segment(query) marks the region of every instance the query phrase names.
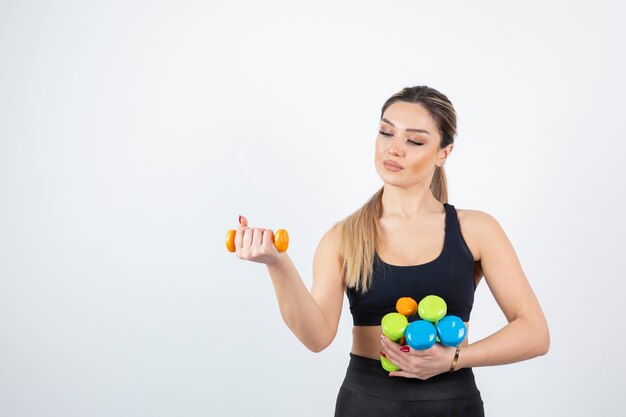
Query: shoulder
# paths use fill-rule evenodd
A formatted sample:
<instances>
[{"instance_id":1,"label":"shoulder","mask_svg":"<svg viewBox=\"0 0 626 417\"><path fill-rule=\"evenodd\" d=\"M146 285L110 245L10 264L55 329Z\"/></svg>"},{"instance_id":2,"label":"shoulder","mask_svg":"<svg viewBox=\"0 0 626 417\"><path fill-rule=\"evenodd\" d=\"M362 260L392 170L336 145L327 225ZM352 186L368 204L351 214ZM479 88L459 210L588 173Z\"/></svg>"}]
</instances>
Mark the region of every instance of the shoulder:
<instances>
[{"instance_id":1,"label":"shoulder","mask_svg":"<svg viewBox=\"0 0 626 417\"><path fill-rule=\"evenodd\" d=\"M460 227L465 238L468 242L476 254L476 259L482 259L481 250L484 250L485 246L488 242L500 239L505 234L500 224L494 216L484 211L472 209L456 209Z\"/></svg>"},{"instance_id":2,"label":"shoulder","mask_svg":"<svg viewBox=\"0 0 626 417\"><path fill-rule=\"evenodd\" d=\"M342 222L332 225L322 236L319 245L325 247L339 255L340 255L341 244L342 240Z\"/></svg>"},{"instance_id":3,"label":"shoulder","mask_svg":"<svg viewBox=\"0 0 626 417\"><path fill-rule=\"evenodd\" d=\"M490 214L484 211L472 209L462 209L456 208L457 216L459 219L459 221L462 221L471 225L477 225L475 224L485 225L497 223L497 220Z\"/></svg>"}]
</instances>

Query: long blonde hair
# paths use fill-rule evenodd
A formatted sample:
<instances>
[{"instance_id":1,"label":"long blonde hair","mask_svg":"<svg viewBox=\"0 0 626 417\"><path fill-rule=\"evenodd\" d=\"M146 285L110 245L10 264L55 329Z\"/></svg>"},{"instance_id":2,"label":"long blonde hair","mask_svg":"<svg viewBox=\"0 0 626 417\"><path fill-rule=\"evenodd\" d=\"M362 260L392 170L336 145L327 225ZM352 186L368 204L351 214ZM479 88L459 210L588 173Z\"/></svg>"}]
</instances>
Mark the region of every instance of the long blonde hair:
<instances>
[{"instance_id":1,"label":"long blonde hair","mask_svg":"<svg viewBox=\"0 0 626 417\"><path fill-rule=\"evenodd\" d=\"M382 214L382 198L384 187L381 187L363 206L339 222L335 223L334 227L339 227L340 235L340 251L343 262L342 276L344 284L349 288L355 288L363 292L367 292L371 286L375 249L380 242L380 232L378 220ZM434 89L426 86L415 86L405 88L390 97L384 104L381 111L381 119L386 109L396 101L421 104L427 109L435 121L441 135L440 150L454 142L454 138L456 134L456 113L451 103L445 95ZM447 203L448 197L446 176L443 167L437 167L433 176L430 188L433 195L438 201Z\"/></svg>"}]
</instances>

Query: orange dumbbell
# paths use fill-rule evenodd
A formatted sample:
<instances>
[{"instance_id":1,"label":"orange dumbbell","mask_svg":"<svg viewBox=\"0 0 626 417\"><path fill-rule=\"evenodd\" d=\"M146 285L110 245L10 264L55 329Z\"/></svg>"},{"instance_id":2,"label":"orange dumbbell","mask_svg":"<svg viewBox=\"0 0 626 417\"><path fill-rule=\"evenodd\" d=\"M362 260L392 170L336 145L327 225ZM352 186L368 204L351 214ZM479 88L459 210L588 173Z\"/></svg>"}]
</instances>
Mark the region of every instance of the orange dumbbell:
<instances>
[{"instance_id":1,"label":"orange dumbbell","mask_svg":"<svg viewBox=\"0 0 626 417\"><path fill-rule=\"evenodd\" d=\"M396 307L397 312L407 317L407 318L416 314L418 310L418 305L416 301L410 297L402 297L397 300ZM400 340L400 345L404 346L406 343L405 336L403 335Z\"/></svg>"},{"instance_id":2,"label":"orange dumbbell","mask_svg":"<svg viewBox=\"0 0 626 417\"><path fill-rule=\"evenodd\" d=\"M418 304L415 300L410 297L402 297L397 300L396 307L397 312L407 317L415 315L418 311Z\"/></svg>"},{"instance_id":3,"label":"orange dumbbell","mask_svg":"<svg viewBox=\"0 0 626 417\"><path fill-rule=\"evenodd\" d=\"M274 244L278 252L284 252L287 250L289 242L289 237L287 231L284 229L278 229L274 235ZM227 231L226 240L226 244L227 250L231 252L235 252L236 250L234 241L235 241L236 230L231 229Z\"/></svg>"}]
</instances>

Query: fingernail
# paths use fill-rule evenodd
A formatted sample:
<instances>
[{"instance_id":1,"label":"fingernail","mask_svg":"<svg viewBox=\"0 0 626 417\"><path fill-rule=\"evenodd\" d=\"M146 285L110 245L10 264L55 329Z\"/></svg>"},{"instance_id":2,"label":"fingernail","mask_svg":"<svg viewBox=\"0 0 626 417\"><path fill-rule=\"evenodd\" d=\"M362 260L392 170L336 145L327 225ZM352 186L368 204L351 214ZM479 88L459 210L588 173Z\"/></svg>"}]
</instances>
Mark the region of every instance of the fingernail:
<instances>
[{"instance_id":1,"label":"fingernail","mask_svg":"<svg viewBox=\"0 0 626 417\"><path fill-rule=\"evenodd\" d=\"M409 352L410 350L409 346L403 346L399 349L403 352Z\"/></svg>"},{"instance_id":2,"label":"fingernail","mask_svg":"<svg viewBox=\"0 0 626 417\"><path fill-rule=\"evenodd\" d=\"M242 217L243 216L239 215L238 219L240 226L242 222L241 221Z\"/></svg>"},{"instance_id":3,"label":"fingernail","mask_svg":"<svg viewBox=\"0 0 626 417\"><path fill-rule=\"evenodd\" d=\"M382 356L386 358L386 354L385 353L381 351L380 354Z\"/></svg>"}]
</instances>

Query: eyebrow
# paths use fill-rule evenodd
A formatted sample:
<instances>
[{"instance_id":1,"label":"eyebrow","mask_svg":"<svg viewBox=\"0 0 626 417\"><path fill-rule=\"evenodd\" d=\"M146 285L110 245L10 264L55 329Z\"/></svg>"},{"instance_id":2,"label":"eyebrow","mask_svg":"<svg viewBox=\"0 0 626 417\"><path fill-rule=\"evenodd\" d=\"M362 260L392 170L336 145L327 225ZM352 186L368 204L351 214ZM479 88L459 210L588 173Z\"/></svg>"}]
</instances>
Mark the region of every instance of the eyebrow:
<instances>
[{"instance_id":1,"label":"eyebrow","mask_svg":"<svg viewBox=\"0 0 626 417\"><path fill-rule=\"evenodd\" d=\"M420 133L424 133L430 135L430 132L424 129L408 128L407 127L406 131L416 132ZM380 119L393 127L395 127L395 126L392 122L385 118Z\"/></svg>"}]
</instances>

